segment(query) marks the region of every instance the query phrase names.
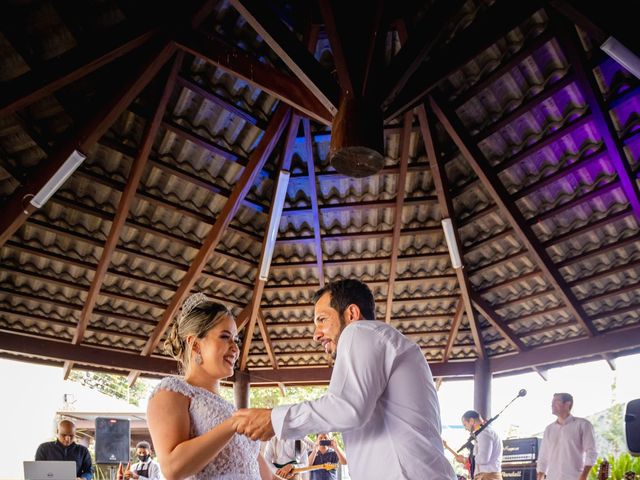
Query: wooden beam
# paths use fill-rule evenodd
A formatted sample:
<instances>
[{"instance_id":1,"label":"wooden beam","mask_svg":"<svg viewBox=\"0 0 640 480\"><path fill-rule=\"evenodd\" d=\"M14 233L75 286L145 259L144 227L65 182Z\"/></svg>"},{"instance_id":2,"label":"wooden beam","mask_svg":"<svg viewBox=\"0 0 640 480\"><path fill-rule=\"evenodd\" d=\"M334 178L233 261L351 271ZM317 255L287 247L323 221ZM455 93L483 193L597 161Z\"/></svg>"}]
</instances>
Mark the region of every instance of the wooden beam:
<instances>
[{"instance_id":1,"label":"wooden beam","mask_svg":"<svg viewBox=\"0 0 640 480\"><path fill-rule=\"evenodd\" d=\"M242 51L226 44L213 35L195 32L186 32L179 35L176 39L177 45L182 49L202 59L231 74L240 78L283 101L304 114L317 121L326 125L330 125L333 117L332 113L326 109L302 82L268 65L261 62Z\"/></svg>"},{"instance_id":2,"label":"wooden beam","mask_svg":"<svg viewBox=\"0 0 640 480\"><path fill-rule=\"evenodd\" d=\"M75 345L71 343L62 341L47 340L28 335L23 335L1 331L0 336L0 351L14 353L26 356L59 361L70 361L78 364L111 368L126 371L134 368L144 373L175 375L178 371L178 365L174 360L152 357L142 358L134 353L128 353L117 350L81 345Z\"/></svg>"},{"instance_id":3,"label":"wooden beam","mask_svg":"<svg viewBox=\"0 0 640 480\"><path fill-rule=\"evenodd\" d=\"M292 72L333 116L337 113L338 99L338 87L334 81L309 51L298 39L290 29L286 27L265 2L258 0L229 0L233 6L256 32L271 48Z\"/></svg>"},{"instance_id":4,"label":"wooden beam","mask_svg":"<svg viewBox=\"0 0 640 480\"><path fill-rule=\"evenodd\" d=\"M169 75L152 120L148 123L142 138L139 151L131 166L127 183L122 194L101 255L98 265L94 274L74 336L72 343L77 345L81 342L90 319L113 255L115 251L132 204L149 156L172 92L174 88L177 74L182 64L183 52L178 52L171 68ZM71 362L65 362L63 369L63 377L66 381L73 366Z\"/></svg>"},{"instance_id":5,"label":"wooden beam","mask_svg":"<svg viewBox=\"0 0 640 480\"><path fill-rule=\"evenodd\" d=\"M484 155L465 130L457 116L443 104L430 97L429 101L432 109L471 167L482 181L484 186L511 225L520 240L527 249L531 258L539 267L567 308L589 336L597 335L597 331L591 322L573 293L566 283L539 240L535 236L531 228L524 219L516 204L510 198L506 189Z\"/></svg>"},{"instance_id":6,"label":"wooden beam","mask_svg":"<svg viewBox=\"0 0 640 480\"><path fill-rule=\"evenodd\" d=\"M231 195L219 214L214 225L209 232L188 271L185 275L165 312L141 353L142 356L148 356L152 354L174 317L183 301L197 281L207 261L219 242L224 231L228 226L240 206L240 202L244 199L277 143L290 117L290 109L280 104L271 118L267 130L254 150L249 157L249 163L236 183ZM128 379L131 385L138 376L138 372L132 371Z\"/></svg>"},{"instance_id":7,"label":"wooden beam","mask_svg":"<svg viewBox=\"0 0 640 480\"><path fill-rule=\"evenodd\" d=\"M465 309L465 305L463 297L461 296L456 306L456 310L452 320L447 342L447 343L443 352L443 359L442 361L446 363L448 361L457 336Z\"/></svg>"},{"instance_id":8,"label":"wooden beam","mask_svg":"<svg viewBox=\"0 0 640 480\"><path fill-rule=\"evenodd\" d=\"M598 132L602 137L609 159L618 175L618 179L635 215L636 219L640 224L640 191L633 172L627 159L624 147L617 134L605 102L601 95L597 93L599 89L592 71L587 64L579 46L579 41L573 25L569 25L554 19L557 39L569 62L575 70L577 83L583 96L592 113L592 118Z\"/></svg>"},{"instance_id":9,"label":"wooden beam","mask_svg":"<svg viewBox=\"0 0 640 480\"><path fill-rule=\"evenodd\" d=\"M541 6L540 1L515 2L508 0L498 0L467 28L455 36L446 46L435 51L428 61L422 64L393 101L385 107L385 120L390 120L422 101L442 80L463 66L469 61L503 37L538 10Z\"/></svg>"},{"instance_id":10,"label":"wooden beam","mask_svg":"<svg viewBox=\"0 0 640 480\"><path fill-rule=\"evenodd\" d=\"M272 343L267 326L263 313L259 310L257 320L260 333L268 355L274 369L278 369L279 368L276 355L275 355Z\"/></svg>"},{"instance_id":11,"label":"wooden beam","mask_svg":"<svg viewBox=\"0 0 640 480\"><path fill-rule=\"evenodd\" d=\"M66 54L54 58L25 74L4 84L0 96L0 116L5 116L22 109L53 93L71 83L85 76L118 58L132 51L156 36L158 29L140 29L137 25L135 30L126 31L120 37L109 34L102 35L90 44L90 48L79 47Z\"/></svg>"},{"instance_id":12,"label":"wooden beam","mask_svg":"<svg viewBox=\"0 0 640 480\"><path fill-rule=\"evenodd\" d=\"M637 349L640 344L640 326L636 325L618 330L610 333L604 333L595 337L589 337L547 346L539 347L514 355L492 358L492 371L497 372L505 372L538 366L542 366L570 360L587 359L607 353L622 352L626 350Z\"/></svg>"},{"instance_id":13,"label":"wooden beam","mask_svg":"<svg viewBox=\"0 0 640 480\"><path fill-rule=\"evenodd\" d=\"M383 105L387 104L399 94L411 77L422 64L427 57L432 54L433 48L441 42L443 36L447 31L450 18L464 5L464 0L450 0L435 3L412 30L409 35L406 42L401 41L402 47L385 70L384 87L385 100Z\"/></svg>"},{"instance_id":14,"label":"wooden beam","mask_svg":"<svg viewBox=\"0 0 640 480\"><path fill-rule=\"evenodd\" d=\"M240 354L240 370L244 372L247 368L247 364L249 353L253 339L253 335L260 310L260 304L266 280L260 279L260 274L265 260L271 261L271 258L266 259L265 254L269 233L273 227L272 223L278 214L274 207L274 203L277 190L280 185L278 183L274 185L271 202L271 210L269 215L269 219L264 232L259 264L258 267L248 315L248 322ZM290 171L292 159L294 148L300 121L300 117L294 114L291 119L286 137L284 150L278 171ZM278 181L283 181L281 176ZM277 224L274 228L278 229Z\"/></svg>"},{"instance_id":15,"label":"wooden beam","mask_svg":"<svg viewBox=\"0 0 640 480\"><path fill-rule=\"evenodd\" d=\"M403 128L400 141L401 149L399 165L400 173L397 179L396 186L396 193L391 251L389 276L387 288L387 297L385 309L385 321L388 325L391 320L392 307L394 295L395 279L397 271L398 257L400 249L400 236L402 224L402 212L406 191L406 183L408 168L408 164L410 153L413 113L410 111L404 114L403 123Z\"/></svg>"},{"instance_id":16,"label":"wooden beam","mask_svg":"<svg viewBox=\"0 0 640 480\"><path fill-rule=\"evenodd\" d=\"M76 150L87 152L107 130L128 105L137 97L142 90L158 72L175 51L175 47L170 42L160 42L151 49L142 63L131 69L132 75L123 82L118 79L114 79L115 86L111 95L105 95L108 99L95 113L90 120L79 125L71 135L70 140L63 142L51 156L41 162L32 176L10 196L3 209L3 215L0 221L0 247L23 225L26 220L36 209L28 200L40 191L49 180L62 166L71 154Z\"/></svg>"},{"instance_id":17,"label":"wooden beam","mask_svg":"<svg viewBox=\"0 0 640 480\"><path fill-rule=\"evenodd\" d=\"M417 108L418 117L432 176L438 199L438 203L442 220L449 217L452 221L456 245L461 257L464 258L457 219L452 201L448 179L445 168L436 146L435 121L428 115L425 107L422 105ZM472 287L465 268L455 269L467 315L467 320L471 329L477 354L480 359L486 358L486 352L480 328L471 301L471 293Z\"/></svg>"},{"instance_id":18,"label":"wooden beam","mask_svg":"<svg viewBox=\"0 0 640 480\"><path fill-rule=\"evenodd\" d=\"M491 305L478 294L474 292L471 292L472 303L475 307L483 316L516 350L520 352L528 350L528 348L512 330L507 324L505 320L491 307Z\"/></svg>"},{"instance_id":19,"label":"wooden beam","mask_svg":"<svg viewBox=\"0 0 640 480\"><path fill-rule=\"evenodd\" d=\"M277 370L271 369L253 369L249 370L251 385L286 383L284 384L311 384L316 383L327 384L331 378L332 368L328 367L281 367ZM434 377L455 377L462 376L469 377L473 376L475 370L473 361L465 361L457 362L430 362L429 365Z\"/></svg>"},{"instance_id":20,"label":"wooden beam","mask_svg":"<svg viewBox=\"0 0 640 480\"><path fill-rule=\"evenodd\" d=\"M317 270L319 284L319 288L324 287L325 282L323 262L323 256L320 221L320 215L318 203L318 196L315 172L315 164L313 152L313 147L309 119L302 119L303 125L305 141L305 153L307 166L309 187L309 196L311 200L312 208L312 219L314 235L313 239L315 247Z\"/></svg>"},{"instance_id":21,"label":"wooden beam","mask_svg":"<svg viewBox=\"0 0 640 480\"><path fill-rule=\"evenodd\" d=\"M204 98L208 101L217 105L228 112L250 124L254 125L262 130L266 129L266 122L261 118L255 115L254 113L244 109L232 103L226 98L207 87L199 84L192 80L183 76L179 76L177 80L179 85L195 93Z\"/></svg>"}]
</instances>

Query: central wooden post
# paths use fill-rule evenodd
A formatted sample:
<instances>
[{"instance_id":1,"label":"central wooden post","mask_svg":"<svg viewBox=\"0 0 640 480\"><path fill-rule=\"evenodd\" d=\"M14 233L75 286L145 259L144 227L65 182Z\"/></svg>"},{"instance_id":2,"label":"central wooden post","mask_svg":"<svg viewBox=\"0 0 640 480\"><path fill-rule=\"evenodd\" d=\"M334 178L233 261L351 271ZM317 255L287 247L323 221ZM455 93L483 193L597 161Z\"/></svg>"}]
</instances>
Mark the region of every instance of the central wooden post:
<instances>
[{"instance_id":1,"label":"central wooden post","mask_svg":"<svg viewBox=\"0 0 640 480\"><path fill-rule=\"evenodd\" d=\"M492 376L490 367L490 363L488 359L478 359L475 363L474 388L474 409L482 415L486 419L490 418L491 414L491 382Z\"/></svg>"},{"instance_id":2,"label":"central wooden post","mask_svg":"<svg viewBox=\"0 0 640 480\"><path fill-rule=\"evenodd\" d=\"M249 375L248 371L236 371L235 376L235 381L233 386L234 394L235 405L237 409L244 408L249 408L250 400L250 390Z\"/></svg>"}]
</instances>

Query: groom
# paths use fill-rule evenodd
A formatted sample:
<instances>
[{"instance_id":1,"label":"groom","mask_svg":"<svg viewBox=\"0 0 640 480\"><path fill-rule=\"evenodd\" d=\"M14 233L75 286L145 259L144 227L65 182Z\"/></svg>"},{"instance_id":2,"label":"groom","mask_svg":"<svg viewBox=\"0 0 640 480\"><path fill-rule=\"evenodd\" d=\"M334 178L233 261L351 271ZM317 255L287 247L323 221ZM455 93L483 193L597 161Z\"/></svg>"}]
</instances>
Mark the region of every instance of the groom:
<instances>
[{"instance_id":1,"label":"groom","mask_svg":"<svg viewBox=\"0 0 640 480\"><path fill-rule=\"evenodd\" d=\"M388 324L375 320L375 303L371 290L359 280L343 280L328 284L314 295L314 339L321 343L326 352L336 359L327 394L316 400L268 409L243 409L236 412L238 432L254 439L267 440L275 434L281 438L299 438L308 433L322 431L338 431L343 433L351 477L355 480L376 478L393 479L427 478L431 480L453 480L455 476L451 466L444 455L442 443L439 406L431 371L419 347Z\"/></svg>"}]
</instances>

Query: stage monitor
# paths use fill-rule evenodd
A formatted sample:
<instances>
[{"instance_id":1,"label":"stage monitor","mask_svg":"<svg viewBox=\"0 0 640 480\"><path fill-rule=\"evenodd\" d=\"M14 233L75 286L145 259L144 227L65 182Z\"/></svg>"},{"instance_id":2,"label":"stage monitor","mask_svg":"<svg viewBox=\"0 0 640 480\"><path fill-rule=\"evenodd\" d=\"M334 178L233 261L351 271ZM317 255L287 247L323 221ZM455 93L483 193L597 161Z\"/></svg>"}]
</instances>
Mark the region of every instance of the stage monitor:
<instances>
[{"instance_id":1,"label":"stage monitor","mask_svg":"<svg viewBox=\"0 0 640 480\"><path fill-rule=\"evenodd\" d=\"M126 464L130 459L130 422L128 419L118 418L98 417L96 419L95 454L96 464L115 464L122 463Z\"/></svg>"}]
</instances>

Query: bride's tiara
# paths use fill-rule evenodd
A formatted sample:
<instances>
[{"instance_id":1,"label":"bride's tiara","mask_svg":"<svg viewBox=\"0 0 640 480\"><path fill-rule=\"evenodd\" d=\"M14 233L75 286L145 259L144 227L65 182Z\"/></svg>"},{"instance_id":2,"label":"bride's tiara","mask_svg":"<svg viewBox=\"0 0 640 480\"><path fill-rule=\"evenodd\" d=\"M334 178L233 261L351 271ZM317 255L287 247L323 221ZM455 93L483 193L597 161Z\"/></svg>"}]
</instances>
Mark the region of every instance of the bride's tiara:
<instances>
[{"instance_id":1,"label":"bride's tiara","mask_svg":"<svg viewBox=\"0 0 640 480\"><path fill-rule=\"evenodd\" d=\"M213 301L212 299L208 297L204 294L199 292L191 295L185 300L182 306L182 310L181 315L183 318L191 312L195 308L199 306L200 304Z\"/></svg>"}]
</instances>

